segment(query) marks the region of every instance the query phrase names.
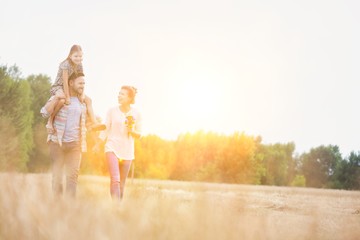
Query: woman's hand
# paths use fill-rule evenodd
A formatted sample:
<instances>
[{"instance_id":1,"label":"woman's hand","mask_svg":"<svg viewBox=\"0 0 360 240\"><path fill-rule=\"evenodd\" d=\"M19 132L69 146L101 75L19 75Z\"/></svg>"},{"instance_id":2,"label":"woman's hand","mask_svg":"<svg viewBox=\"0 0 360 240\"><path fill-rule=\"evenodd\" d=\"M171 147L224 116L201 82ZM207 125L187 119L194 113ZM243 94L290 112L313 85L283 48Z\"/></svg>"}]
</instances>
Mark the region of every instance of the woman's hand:
<instances>
[{"instance_id":1,"label":"woman's hand","mask_svg":"<svg viewBox=\"0 0 360 240\"><path fill-rule=\"evenodd\" d=\"M140 138L141 135L139 135L141 134L132 129L128 128L128 135L133 137L134 138Z\"/></svg>"}]
</instances>

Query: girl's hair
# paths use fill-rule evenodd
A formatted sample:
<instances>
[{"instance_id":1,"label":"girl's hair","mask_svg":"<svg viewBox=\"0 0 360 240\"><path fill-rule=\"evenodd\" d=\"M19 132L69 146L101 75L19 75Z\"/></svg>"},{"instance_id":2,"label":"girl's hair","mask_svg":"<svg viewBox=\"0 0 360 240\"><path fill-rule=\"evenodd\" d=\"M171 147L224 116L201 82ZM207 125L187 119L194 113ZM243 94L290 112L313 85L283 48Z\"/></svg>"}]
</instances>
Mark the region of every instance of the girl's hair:
<instances>
[{"instance_id":1,"label":"girl's hair","mask_svg":"<svg viewBox=\"0 0 360 240\"><path fill-rule=\"evenodd\" d=\"M82 53L82 49L80 45L73 45L71 48L67 58L67 60L70 60L70 56L75 52L81 51Z\"/></svg>"},{"instance_id":2,"label":"girl's hair","mask_svg":"<svg viewBox=\"0 0 360 240\"><path fill-rule=\"evenodd\" d=\"M77 69L75 65L72 61L70 57L71 57L71 56L74 52L78 52L78 51L82 52L82 49L80 45L73 45L71 48L67 58L66 57L65 61L68 60L71 66L76 73L76 69Z\"/></svg>"},{"instance_id":3,"label":"girl's hair","mask_svg":"<svg viewBox=\"0 0 360 240\"><path fill-rule=\"evenodd\" d=\"M137 93L137 89L135 87L131 86L123 86L120 88L128 91L128 95L131 100L130 103L133 104L135 103L135 97Z\"/></svg>"}]
</instances>

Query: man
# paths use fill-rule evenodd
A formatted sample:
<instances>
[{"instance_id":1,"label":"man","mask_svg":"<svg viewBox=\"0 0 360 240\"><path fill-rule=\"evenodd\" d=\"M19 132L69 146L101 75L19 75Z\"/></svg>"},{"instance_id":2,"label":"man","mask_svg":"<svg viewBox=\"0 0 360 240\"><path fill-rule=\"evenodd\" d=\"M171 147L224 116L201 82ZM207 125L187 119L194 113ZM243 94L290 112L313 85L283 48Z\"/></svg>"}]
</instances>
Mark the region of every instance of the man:
<instances>
[{"instance_id":1,"label":"man","mask_svg":"<svg viewBox=\"0 0 360 240\"><path fill-rule=\"evenodd\" d=\"M83 73L74 73L69 78L70 104L62 107L54 118L54 126L55 132L48 134L48 142L50 150L50 155L53 164L52 173L52 186L53 192L57 195L61 195L63 191L63 170L65 167L66 181L66 195L73 197L75 197L79 170L81 161L81 153L86 151L86 129L85 125L86 117L86 105L79 100L79 96L81 96L84 90L85 81Z\"/></svg>"}]
</instances>

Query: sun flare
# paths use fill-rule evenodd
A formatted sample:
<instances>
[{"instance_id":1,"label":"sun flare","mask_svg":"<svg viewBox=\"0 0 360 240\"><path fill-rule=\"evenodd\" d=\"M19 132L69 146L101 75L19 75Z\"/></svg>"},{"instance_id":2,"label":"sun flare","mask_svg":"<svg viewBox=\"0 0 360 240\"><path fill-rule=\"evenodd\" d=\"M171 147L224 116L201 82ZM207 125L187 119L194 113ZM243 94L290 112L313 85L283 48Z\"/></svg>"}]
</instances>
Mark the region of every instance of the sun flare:
<instances>
[{"instance_id":1,"label":"sun flare","mask_svg":"<svg viewBox=\"0 0 360 240\"><path fill-rule=\"evenodd\" d=\"M191 76L183 79L177 82L177 86L173 96L175 109L178 113L179 121L181 121L182 129L184 131L194 131L202 129L210 129L216 118L218 105L222 98L220 91L216 88L216 84L211 78L196 76Z\"/></svg>"}]
</instances>

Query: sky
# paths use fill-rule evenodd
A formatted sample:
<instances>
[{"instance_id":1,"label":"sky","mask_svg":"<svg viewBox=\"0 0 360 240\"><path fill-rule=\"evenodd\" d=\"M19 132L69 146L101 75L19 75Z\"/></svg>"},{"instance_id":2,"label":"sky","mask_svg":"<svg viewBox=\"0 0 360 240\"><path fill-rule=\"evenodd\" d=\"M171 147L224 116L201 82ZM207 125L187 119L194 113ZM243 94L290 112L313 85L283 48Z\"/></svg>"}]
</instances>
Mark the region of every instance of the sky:
<instances>
[{"instance_id":1,"label":"sky","mask_svg":"<svg viewBox=\"0 0 360 240\"><path fill-rule=\"evenodd\" d=\"M95 113L104 119L109 108L117 105L117 95L122 85L132 85L138 88L138 92L135 107L142 112L144 134L155 134L165 139L175 139L179 134L201 130L227 134L242 132L251 136L261 136L265 144L295 142L296 152L300 154L320 145L337 145L344 157L351 152L360 150L360 113L359 108L360 70L360 1L306 0L302 1L268 0L239 1L221 0L184 0L180 1L162 0L134 0L130 1L108 0L99 1L91 0L64 1L32 0L1 0L0 17L0 65L11 66L15 64L20 68L23 77L33 74L46 74L54 81L59 63L66 58L72 45L77 44L82 46L84 58L83 62L86 79L86 94L92 98Z\"/></svg>"}]
</instances>

